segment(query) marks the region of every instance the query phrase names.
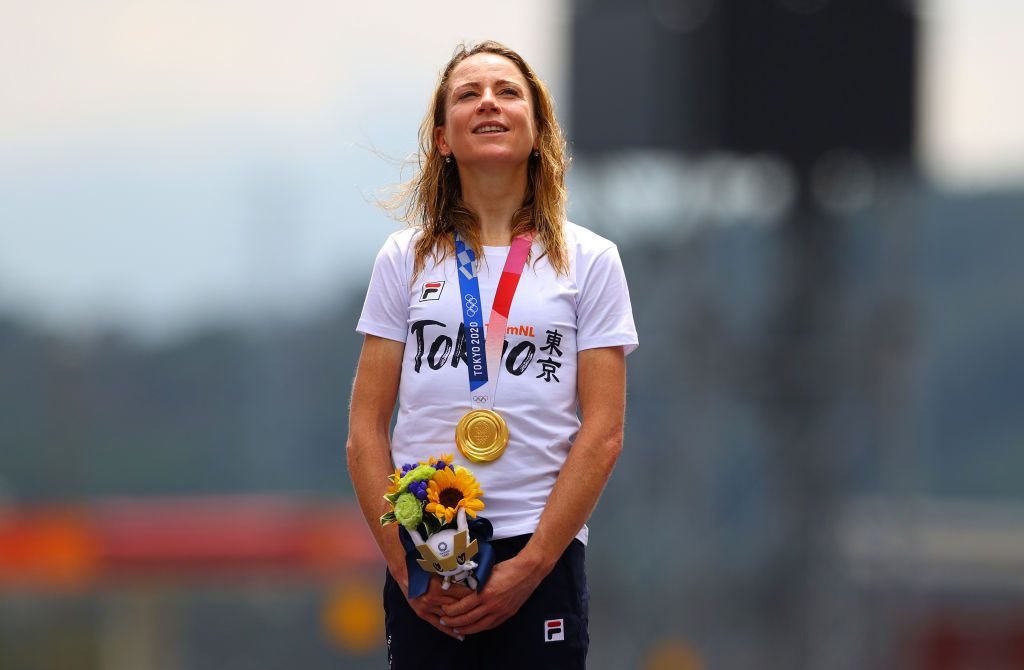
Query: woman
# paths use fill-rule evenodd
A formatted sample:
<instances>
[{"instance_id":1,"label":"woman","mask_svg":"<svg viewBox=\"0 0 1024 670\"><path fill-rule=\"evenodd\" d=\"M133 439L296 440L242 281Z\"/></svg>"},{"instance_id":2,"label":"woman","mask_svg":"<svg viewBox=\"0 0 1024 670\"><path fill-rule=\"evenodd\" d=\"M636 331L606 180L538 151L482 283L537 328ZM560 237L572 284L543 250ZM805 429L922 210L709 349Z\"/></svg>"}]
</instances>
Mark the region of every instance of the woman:
<instances>
[{"instance_id":1,"label":"woman","mask_svg":"<svg viewBox=\"0 0 1024 670\"><path fill-rule=\"evenodd\" d=\"M518 54L499 43L485 42L457 49L442 74L420 134L421 168L406 192L408 228L390 236L377 257L357 331L366 335L353 387L347 448L349 470L360 505L388 564L384 598L390 667L585 667L588 595L582 566L588 519L621 449L625 394L625 355L638 345L626 285L615 245L565 220L564 141L546 87ZM409 599L405 554L394 528L379 526L388 475L402 463L414 463L440 453L454 453L455 462L471 468L484 492L484 516L493 523L496 565L480 593L458 586L443 591L436 577L425 594ZM488 384L470 391L484 358L476 344L480 310L504 341L487 369ZM518 285L498 284L520 254ZM392 439L388 429L397 397L400 410ZM496 434L506 429L509 440L503 452ZM488 419L483 424L466 424L467 416ZM499 311L495 296L512 302Z\"/></svg>"}]
</instances>

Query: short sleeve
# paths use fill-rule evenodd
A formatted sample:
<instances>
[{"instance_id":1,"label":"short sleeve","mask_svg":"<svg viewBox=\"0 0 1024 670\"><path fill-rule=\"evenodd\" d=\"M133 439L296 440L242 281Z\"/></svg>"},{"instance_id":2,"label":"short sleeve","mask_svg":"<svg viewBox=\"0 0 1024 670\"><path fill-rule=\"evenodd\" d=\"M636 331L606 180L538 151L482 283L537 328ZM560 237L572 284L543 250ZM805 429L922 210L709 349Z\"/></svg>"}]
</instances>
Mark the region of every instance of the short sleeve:
<instances>
[{"instance_id":1,"label":"short sleeve","mask_svg":"<svg viewBox=\"0 0 1024 670\"><path fill-rule=\"evenodd\" d=\"M356 328L358 332L403 342L407 340L408 316L408 280L405 270L405 262L400 245L393 234L385 243L376 257L362 311Z\"/></svg>"},{"instance_id":2,"label":"short sleeve","mask_svg":"<svg viewBox=\"0 0 1024 670\"><path fill-rule=\"evenodd\" d=\"M627 355L637 348L638 342L625 275L617 249L613 246L609 246L594 258L587 268L578 268L577 277L580 282L577 322L577 350L614 346L623 346Z\"/></svg>"}]
</instances>

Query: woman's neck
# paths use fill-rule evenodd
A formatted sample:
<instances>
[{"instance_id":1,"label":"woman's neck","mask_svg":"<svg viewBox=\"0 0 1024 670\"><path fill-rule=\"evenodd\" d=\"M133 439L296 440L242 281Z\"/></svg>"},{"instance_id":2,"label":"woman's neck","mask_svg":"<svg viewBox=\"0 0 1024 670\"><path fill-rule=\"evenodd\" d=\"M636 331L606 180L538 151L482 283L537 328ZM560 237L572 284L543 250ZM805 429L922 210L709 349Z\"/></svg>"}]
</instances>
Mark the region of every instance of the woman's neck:
<instances>
[{"instance_id":1,"label":"woman's neck","mask_svg":"<svg viewBox=\"0 0 1024 670\"><path fill-rule=\"evenodd\" d=\"M460 177L463 201L476 216L479 224L480 243L485 246L508 246L511 242L512 220L514 214L522 205L527 183L525 168L511 173L489 170L484 173L471 170L460 170Z\"/></svg>"}]
</instances>

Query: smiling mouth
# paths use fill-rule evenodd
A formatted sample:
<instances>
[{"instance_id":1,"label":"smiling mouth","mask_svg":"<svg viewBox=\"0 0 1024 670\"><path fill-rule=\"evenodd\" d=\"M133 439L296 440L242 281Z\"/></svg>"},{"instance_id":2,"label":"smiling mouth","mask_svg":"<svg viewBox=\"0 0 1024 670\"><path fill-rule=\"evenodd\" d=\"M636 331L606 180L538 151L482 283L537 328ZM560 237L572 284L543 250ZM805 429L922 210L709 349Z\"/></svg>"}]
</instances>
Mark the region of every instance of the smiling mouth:
<instances>
[{"instance_id":1,"label":"smiling mouth","mask_svg":"<svg viewBox=\"0 0 1024 670\"><path fill-rule=\"evenodd\" d=\"M473 134L486 134L501 133L508 132L508 129L501 126L495 125L485 125L473 130Z\"/></svg>"}]
</instances>

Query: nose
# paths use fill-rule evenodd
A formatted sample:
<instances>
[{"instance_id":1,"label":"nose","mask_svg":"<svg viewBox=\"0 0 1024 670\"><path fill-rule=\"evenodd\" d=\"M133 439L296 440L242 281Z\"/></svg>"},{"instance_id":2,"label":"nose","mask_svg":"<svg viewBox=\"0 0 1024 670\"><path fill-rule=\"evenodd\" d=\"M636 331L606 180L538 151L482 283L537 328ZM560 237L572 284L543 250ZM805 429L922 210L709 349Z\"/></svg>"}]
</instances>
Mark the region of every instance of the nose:
<instances>
[{"instance_id":1,"label":"nose","mask_svg":"<svg viewBox=\"0 0 1024 670\"><path fill-rule=\"evenodd\" d=\"M493 90L489 87L485 87L481 95L478 106L478 111L490 111L498 108L497 98L496 97Z\"/></svg>"}]
</instances>

